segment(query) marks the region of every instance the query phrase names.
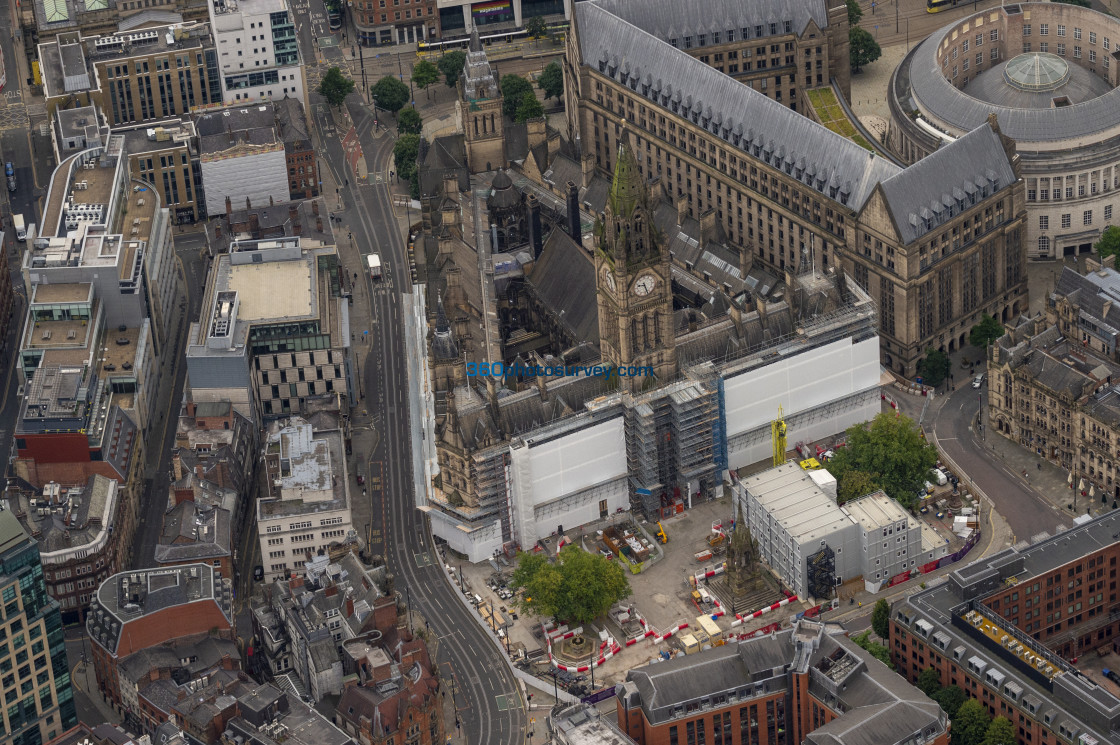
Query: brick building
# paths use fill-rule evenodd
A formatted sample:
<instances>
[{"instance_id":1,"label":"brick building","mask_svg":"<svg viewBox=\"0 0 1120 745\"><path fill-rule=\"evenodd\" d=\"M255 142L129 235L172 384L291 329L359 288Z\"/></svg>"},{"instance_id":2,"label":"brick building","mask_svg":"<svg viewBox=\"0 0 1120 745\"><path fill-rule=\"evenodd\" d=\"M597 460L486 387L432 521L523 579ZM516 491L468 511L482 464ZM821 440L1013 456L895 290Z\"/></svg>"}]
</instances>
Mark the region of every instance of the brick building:
<instances>
[{"instance_id":1,"label":"brick building","mask_svg":"<svg viewBox=\"0 0 1120 745\"><path fill-rule=\"evenodd\" d=\"M1111 691L1067 662L1101 647L1110 648L1120 637L1120 616L1114 611L1118 600L1116 579L1120 548L1114 537L1120 529L1120 514L1111 513L1051 537L1042 536L1031 545L1007 549L951 572L943 583L907 596L891 608L890 652L899 673L914 682L923 670L931 667L940 673L942 686L957 685L970 697L978 700L992 716L1005 716L1013 722L1019 743L1054 745L1061 742L1120 743L1117 725L1120 700Z\"/></svg>"},{"instance_id":2,"label":"brick building","mask_svg":"<svg viewBox=\"0 0 1120 745\"><path fill-rule=\"evenodd\" d=\"M117 481L95 473L83 486L66 487L56 482L49 483L39 492L9 489L6 496L13 512L30 535L38 542L48 594L59 603L64 620L68 622L84 622L88 604L102 581L125 566L131 555L131 547L136 521L133 502L125 497Z\"/></svg>"},{"instance_id":3,"label":"brick building","mask_svg":"<svg viewBox=\"0 0 1120 745\"><path fill-rule=\"evenodd\" d=\"M229 640L233 638L232 579L218 577L213 568L205 564L192 564L186 566L119 573L105 580L98 589L86 619L86 629L91 641L92 659L100 691L118 710L125 711L125 686L118 665L135 652L180 639L210 635Z\"/></svg>"},{"instance_id":4,"label":"brick building","mask_svg":"<svg viewBox=\"0 0 1120 745\"><path fill-rule=\"evenodd\" d=\"M288 171L289 195L291 200L309 199L319 195L319 179L316 152L312 141L304 107L296 99L286 98L275 102L276 125L279 136L284 144Z\"/></svg>"},{"instance_id":5,"label":"brick building","mask_svg":"<svg viewBox=\"0 0 1120 745\"><path fill-rule=\"evenodd\" d=\"M949 721L937 703L896 676L887 667L850 641L840 626L801 619L792 629L630 671L620 688L617 703L619 728L640 745L674 745L709 741L747 745L793 745L800 743L839 745L910 743L914 745L948 745ZM863 733L875 732L871 740Z\"/></svg>"},{"instance_id":6,"label":"brick building","mask_svg":"<svg viewBox=\"0 0 1120 745\"><path fill-rule=\"evenodd\" d=\"M349 9L358 35L358 43L365 47L413 43L437 37L440 32L436 0L357 0Z\"/></svg>"}]
</instances>

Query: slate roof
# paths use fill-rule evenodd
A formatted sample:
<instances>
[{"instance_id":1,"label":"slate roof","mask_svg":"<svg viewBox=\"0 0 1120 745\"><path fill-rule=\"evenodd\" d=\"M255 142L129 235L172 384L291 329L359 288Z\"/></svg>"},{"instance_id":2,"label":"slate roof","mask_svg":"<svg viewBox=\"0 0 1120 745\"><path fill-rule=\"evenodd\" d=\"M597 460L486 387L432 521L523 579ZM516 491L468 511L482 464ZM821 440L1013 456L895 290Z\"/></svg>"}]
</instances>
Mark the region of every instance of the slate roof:
<instances>
[{"instance_id":1,"label":"slate roof","mask_svg":"<svg viewBox=\"0 0 1120 745\"><path fill-rule=\"evenodd\" d=\"M902 169L775 101L645 32L602 6L600 0L590 0L574 6L582 63L626 84L662 108L676 109L728 142L777 167L789 164L791 172L813 189L855 209L862 207L875 185ZM688 6L689 12L695 12L695 6Z\"/></svg>"},{"instance_id":2,"label":"slate roof","mask_svg":"<svg viewBox=\"0 0 1120 745\"><path fill-rule=\"evenodd\" d=\"M692 35L695 49L699 46L699 34L707 33L711 42L711 33L716 32L726 35L727 30L734 31L737 40L764 38L770 36L769 23L777 23L776 34L785 34L784 21L790 21L793 32L799 33L813 20L821 30L827 26L827 10L823 0L753 0L746 2L739 0L704 0L701 10L696 3L683 3L676 0L601 0L597 4L644 31L664 40ZM763 26L761 35L754 34L758 25ZM743 30L749 31L746 37L740 35Z\"/></svg>"},{"instance_id":3,"label":"slate roof","mask_svg":"<svg viewBox=\"0 0 1120 745\"><path fill-rule=\"evenodd\" d=\"M1065 267L1055 284L1054 295L1067 298L1083 314L1089 316L1097 327L1095 334L1099 336L1109 335L1115 340L1120 334L1120 273L1112 269L1105 268L1083 275L1069 267Z\"/></svg>"},{"instance_id":4,"label":"slate roof","mask_svg":"<svg viewBox=\"0 0 1120 745\"><path fill-rule=\"evenodd\" d=\"M624 0L589 0L574 7L582 63L623 84L659 107L686 117L740 151L781 170L827 198L858 211L863 208L876 186L906 172L901 168L666 43L647 34L639 26L614 13ZM977 181L981 183L981 193L1006 186L1017 178L998 137L972 133L938 150L941 159L928 164L915 164L915 176L901 178L892 186L883 185L885 197L899 201L891 213L911 227L898 229L912 240L938 223L932 200L968 201ZM986 114L964 129L990 128ZM921 206L929 206L931 219L928 226L921 221ZM688 5L688 13L704 17L712 14ZM634 16L644 21L644 11Z\"/></svg>"},{"instance_id":5,"label":"slate roof","mask_svg":"<svg viewBox=\"0 0 1120 745\"><path fill-rule=\"evenodd\" d=\"M553 230L546 241L539 258L534 264L528 278L528 283L544 306L549 309L563 327L578 341L586 341L598 346L599 334L597 307L597 292L593 265L589 256L571 237L561 230Z\"/></svg>"},{"instance_id":6,"label":"slate roof","mask_svg":"<svg viewBox=\"0 0 1120 745\"><path fill-rule=\"evenodd\" d=\"M984 123L948 146L943 147L884 181L882 187L895 224L904 243L909 243L999 190L1015 182L1017 178L1007 158L998 133Z\"/></svg>"},{"instance_id":7,"label":"slate roof","mask_svg":"<svg viewBox=\"0 0 1120 745\"><path fill-rule=\"evenodd\" d=\"M1041 109L1024 109L1002 106L978 100L958 89L941 73L936 57L936 51L943 38L960 22L959 18L930 35L915 51L909 64L911 92L923 109L932 112L939 119L960 131L968 131L982 124L992 112L997 116L1004 134L1015 139L1021 148L1031 142L1074 141L1116 128L1120 123L1115 114L1120 105L1120 87L1087 102L1070 106ZM1108 17L1086 8L1078 11L1088 22L1098 15L1103 26ZM1031 4L1014 6L1028 12Z\"/></svg>"}]
</instances>

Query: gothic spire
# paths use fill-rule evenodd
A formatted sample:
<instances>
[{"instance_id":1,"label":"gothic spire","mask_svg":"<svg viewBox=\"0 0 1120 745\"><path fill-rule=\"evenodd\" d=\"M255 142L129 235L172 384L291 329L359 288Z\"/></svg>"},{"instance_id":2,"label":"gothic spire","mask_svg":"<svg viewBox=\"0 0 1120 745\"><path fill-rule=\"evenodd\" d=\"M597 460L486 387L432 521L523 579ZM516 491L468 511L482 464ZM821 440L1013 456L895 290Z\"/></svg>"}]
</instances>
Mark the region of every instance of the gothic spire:
<instances>
[{"instance_id":1,"label":"gothic spire","mask_svg":"<svg viewBox=\"0 0 1120 745\"><path fill-rule=\"evenodd\" d=\"M609 195L609 203L615 215L628 216L644 194L644 186L643 179L629 144L625 130L619 142L618 155L615 166L613 179Z\"/></svg>"},{"instance_id":2,"label":"gothic spire","mask_svg":"<svg viewBox=\"0 0 1120 745\"><path fill-rule=\"evenodd\" d=\"M472 24L472 29L469 42L468 50L471 52L482 52L483 50L480 38L476 24Z\"/></svg>"}]
</instances>

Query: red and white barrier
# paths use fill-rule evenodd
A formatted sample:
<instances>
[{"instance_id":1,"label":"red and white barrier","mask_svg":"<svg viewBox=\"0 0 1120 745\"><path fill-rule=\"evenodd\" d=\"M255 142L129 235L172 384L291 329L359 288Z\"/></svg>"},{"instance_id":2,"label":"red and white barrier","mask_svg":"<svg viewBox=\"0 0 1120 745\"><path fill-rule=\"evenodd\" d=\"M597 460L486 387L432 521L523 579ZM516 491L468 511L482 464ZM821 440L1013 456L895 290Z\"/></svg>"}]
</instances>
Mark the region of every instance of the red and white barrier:
<instances>
[{"instance_id":1,"label":"red and white barrier","mask_svg":"<svg viewBox=\"0 0 1120 745\"><path fill-rule=\"evenodd\" d=\"M747 620L752 620L760 617L768 612L785 606L797 600L797 595L792 595L780 601L776 602L771 605L758 610L751 614L745 616L736 614L736 620L732 622L731 627L733 628L741 624Z\"/></svg>"}]
</instances>

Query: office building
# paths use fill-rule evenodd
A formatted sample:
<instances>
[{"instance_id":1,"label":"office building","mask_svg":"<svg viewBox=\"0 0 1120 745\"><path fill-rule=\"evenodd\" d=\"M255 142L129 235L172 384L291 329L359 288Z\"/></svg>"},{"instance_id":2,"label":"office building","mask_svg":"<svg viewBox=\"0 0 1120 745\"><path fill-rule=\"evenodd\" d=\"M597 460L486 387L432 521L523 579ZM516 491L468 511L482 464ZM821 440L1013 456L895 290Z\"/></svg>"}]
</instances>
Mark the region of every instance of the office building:
<instances>
[{"instance_id":1,"label":"office building","mask_svg":"<svg viewBox=\"0 0 1120 745\"><path fill-rule=\"evenodd\" d=\"M38 542L47 592L58 604L65 622L84 622L90 600L103 580L126 566L131 556L131 545L136 523L135 506L119 487L119 481L96 473L83 485L69 488L51 481L40 492L31 493L9 489L5 497L25 530Z\"/></svg>"},{"instance_id":2,"label":"office building","mask_svg":"<svg viewBox=\"0 0 1120 745\"><path fill-rule=\"evenodd\" d=\"M408 0L392 5L382 5L379 0L360 0L352 6L350 14L357 32L358 43L367 47L415 43L436 38L439 33L439 20L436 0Z\"/></svg>"},{"instance_id":3,"label":"office building","mask_svg":"<svg viewBox=\"0 0 1120 745\"><path fill-rule=\"evenodd\" d=\"M801 619L790 629L631 670L618 688L617 709L619 728L639 745L693 742L756 743L763 745L806 743L813 745L948 745L949 721L941 707L850 640L840 626Z\"/></svg>"},{"instance_id":4,"label":"office building","mask_svg":"<svg viewBox=\"0 0 1120 745\"><path fill-rule=\"evenodd\" d=\"M928 667L939 672L942 686L956 685L983 706L992 717L1003 716L1012 721L1018 742L1045 743L1119 743L1120 702L1107 683L1078 669L1070 662L1099 648L1107 651L1116 641L1120 624L1111 609L1118 599L1113 577L1120 554L1120 545L1114 537L1120 528L1120 515L1111 513L1051 536L1041 534L1032 543L1013 546L953 571L940 582L903 597L891 607L890 651L898 672L913 681Z\"/></svg>"},{"instance_id":5,"label":"office building","mask_svg":"<svg viewBox=\"0 0 1120 745\"><path fill-rule=\"evenodd\" d=\"M6 745L32 745L53 739L75 725L77 721L59 606L47 593L38 545L28 534L11 511L3 509L0 513L0 597L4 602L2 624L9 640L0 651L0 667L9 670L9 679L4 681L5 695L13 701L0 714L3 730L0 741Z\"/></svg>"},{"instance_id":6,"label":"office building","mask_svg":"<svg viewBox=\"0 0 1120 745\"><path fill-rule=\"evenodd\" d=\"M232 211L227 203L227 219L210 223L211 248L217 253L207 279L200 321L191 325L187 343L187 360L193 399L196 403L228 401L239 414L255 421L297 413L307 398L326 393L346 394L352 406L358 399L350 348L349 305L344 293L349 285L337 255L325 208L319 200Z\"/></svg>"},{"instance_id":7,"label":"office building","mask_svg":"<svg viewBox=\"0 0 1120 745\"><path fill-rule=\"evenodd\" d=\"M208 0L211 26L214 34L225 105L239 105L286 98L295 98L306 105L304 71L300 58L295 24L287 0Z\"/></svg>"},{"instance_id":8,"label":"office building","mask_svg":"<svg viewBox=\"0 0 1120 745\"><path fill-rule=\"evenodd\" d=\"M199 109L221 105L223 101L214 36L208 23L165 22L133 29L126 25L107 33L65 32L39 44L40 67L48 113L93 105L103 114L107 125L112 128L126 125L141 124L188 114ZM86 116L87 126L100 123Z\"/></svg>"},{"instance_id":9,"label":"office building","mask_svg":"<svg viewBox=\"0 0 1120 745\"><path fill-rule=\"evenodd\" d=\"M339 420L330 418L317 418L320 429L300 417L269 421L264 435L263 458L268 490L257 502L257 525L265 576L269 580L303 570L303 564L321 552L326 553L333 544L342 544L353 531L345 446Z\"/></svg>"},{"instance_id":10,"label":"office building","mask_svg":"<svg viewBox=\"0 0 1120 745\"><path fill-rule=\"evenodd\" d=\"M607 0L576 2L565 64L568 136L579 146L582 187L615 169L620 142L632 139L641 178L658 181L672 199L681 200L688 218L713 220L737 251L740 271L761 265L778 272L799 266L807 254L815 266L840 268L871 296L877 306L883 365L905 377L915 376L918 362L930 347L953 351L965 343L969 329L984 312L1006 321L1026 309L1024 190L1013 140L1003 134L995 116L905 169L816 123L650 33ZM711 18L713 30L731 26L714 0L689 8L694 17ZM792 16L794 5L781 8Z\"/></svg>"}]
</instances>

